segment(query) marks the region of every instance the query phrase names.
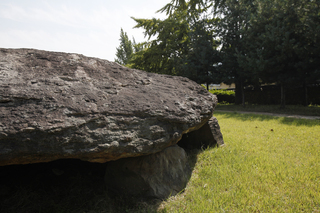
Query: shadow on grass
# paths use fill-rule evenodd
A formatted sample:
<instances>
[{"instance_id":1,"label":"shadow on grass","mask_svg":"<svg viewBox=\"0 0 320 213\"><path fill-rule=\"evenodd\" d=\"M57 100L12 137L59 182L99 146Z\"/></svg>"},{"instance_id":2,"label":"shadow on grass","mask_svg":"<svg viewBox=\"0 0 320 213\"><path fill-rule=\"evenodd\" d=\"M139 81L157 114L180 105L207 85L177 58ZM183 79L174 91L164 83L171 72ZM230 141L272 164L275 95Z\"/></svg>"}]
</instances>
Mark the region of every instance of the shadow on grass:
<instances>
[{"instance_id":1,"label":"shadow on grass","mask_svg":"<svg viewBox=\"0 0 320 213\"><path fill-rule=\"evenodd\" d=\"M280 122L282 124L298 126L316 126L320 125L320 120L314 120L302 119L294 118L280 117L268 115L253 114L247 113L249 114L243 114L235 112L219 112L217 111L213 114L216 115L221 115L227 118L232 118L237 119L243 121L253 121L251 120L263 121L276 120Z\"/></svg>"}]
</instances>

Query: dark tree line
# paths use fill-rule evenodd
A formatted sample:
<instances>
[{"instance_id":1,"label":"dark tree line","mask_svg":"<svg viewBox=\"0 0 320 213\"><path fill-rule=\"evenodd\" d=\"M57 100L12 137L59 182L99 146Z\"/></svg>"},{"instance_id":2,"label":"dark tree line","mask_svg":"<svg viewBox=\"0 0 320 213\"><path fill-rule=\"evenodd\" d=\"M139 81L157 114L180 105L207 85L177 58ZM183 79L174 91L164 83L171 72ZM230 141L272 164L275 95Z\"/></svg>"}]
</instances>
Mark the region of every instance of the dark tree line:
<instances>
[{"instance_id":1,"label":"dark tree line","mask_svg":"<svg viewBox=\"0 0 320 213\"><path fill-rule=\"evenodd\" d=\"M305 103L307 104L308 85L319 84L320 76L320 15L319 10L320 0L219 0L215 1L209 0L173 0L158 12L166 12L168 16L165 20L153 19L140 19L132 18L137 22L136 28L143 28L148 41L142 44L136 44L140 49L134 53L127 64L127 66L152 72L174 75L180 75L185 76L199 83L236 83L236 104L245 104L245 97L244 88L249 85L257 87L263 84L276 84L281 85L281 106L285 107L285 94L286 88L299 85L305 89Z\"/></svg>"}]
</instances>

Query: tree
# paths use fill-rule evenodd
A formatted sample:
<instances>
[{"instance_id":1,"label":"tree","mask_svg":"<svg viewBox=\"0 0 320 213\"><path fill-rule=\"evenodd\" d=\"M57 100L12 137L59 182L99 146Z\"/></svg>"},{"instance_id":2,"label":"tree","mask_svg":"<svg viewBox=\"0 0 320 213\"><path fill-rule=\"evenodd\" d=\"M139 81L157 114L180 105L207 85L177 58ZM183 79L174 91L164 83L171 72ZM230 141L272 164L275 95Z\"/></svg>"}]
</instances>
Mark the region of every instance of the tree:
<instances>
[{"instance_id":1,"label":"tree","mask_svg":"<svg viewBox=\"0 0 320 213\"><path fill-rule=\"evenodd\" d=\"M139 19L133 18L137 24L134 28L143 28L145 31L145 36L147 36L149 41L144 44L144 49L136 54L135 53L134 58L132 61L132 67L134 68L141 69L146 71L164 74L177 75L177 64L180 64L179 60L180 56L186 54L187 50L188 36L189 26L185 18L188 16L184 13L175 13L173 17L164 20L156 19ZM151 37L155 37L156 39L150 40Z\"/></svg>"},{"instance_id":2,"label":"tree","mask_svg":"<svg viewBox=\"0 0 320 213\"><path fill-rule=\"evenodd\" d=\"M204 83L207 85L207 89L209 89L209 83L220 83L221 81L220 77L217 73L217 66L221 60L217 48L219 46L219 42L214 39L214 27L216 23L216 19L210 19L206 17L198 17L190 21L190 31L188 35L190 40L188 47L188 53L181 57L181 61L183 65L179 67L181 69L179 73L180 75L185 76L199 83Z\"/></svg>"},{"instance_id":3,"label":"tree","mask_svg":"<svg viewBox=\"0 0 320 213\"><path fill-rule=\"evenodd\" d=\"M152 19L137 19L133 18L138 24L134 27L144 28L145 32L145 36L152 37L156 37L155 39L150 41L145 44L145 49L135 54L132 63L132 68L142 69L147 71L165 74L185 76L199 83L210 83L214 66L218 57L216 49L218 46L213 38L213 27L215 20L200 16L202 11L200 10L191 14L187 9L174 11L166 20Z\"/></svg>"},{"instance_id":4,"label":"tree","mask_svg":"<svg viewBox=\"0 0 320 213\"><path fill-rule=\"evenodd\" d=\"M281 107L284 108L286 100L285 95L286 88L299 85L304 85L306 91L305 96L305 104L307 104L307 94L306 85L312 83L319 79L319 61L314 58L316 52L319 53L319 22L319 17L318 13L310 8L319 7L319 3L310 5L312 1L299 0L273 1L262 0L256 3L259 9L252 16L250 24L250 28L246 30L246 39L247 55L243 55L240 60L245 67L249 67L258 71L258 75L262 82L267 83L276 83L281 85Z\"/></svg>"},{"instance_id":5,"label":"tree","mask_svg":"<svg viewBox=\"0 0 320 213\"><path fill-rule=\"evenodd\" d=\"M300 22L298 33L300 42L299 49L297 53L300 59L296 66L300 74L300 79L302 79L303 88L305 92L303 97L304 101L304 105L309 105L308 96L308 89L307 85L310 85L320 83L320 62L319 58L320 52L320 16L319 12L320 8L320 1L318 0L311 1L307 0L300 0L301 7L297 8L297 12Z\"/></svg>"},{"instance_id":6,"label":"tree","mask_svg":"<svg viewBox=\"0 0 320 213\"><path fill-rule=\"evenodd\" d=\"M245 100L244 87L252 82L253 76L251 71L247 70L239 64L238 55L241 54L247 54L245 50L244 41L245 37L244 30L248 27L249 23L249 19L251 12L252 8L249 0L227 0L215 3L214 9L217 15L222 17L218 27L219 35L221 38L222 45L221 49L222 65L220 68L223 75L223 81L226 83L235 83L235 103L245 106Z\"/></svg>"},{"instance_id":7,"label":"tree","mask_svg":"<svg viewBox=\"0 0 320 213\"><path fill-rule=\"evenodd\" d=\"M305 88L305 103L307 104L307 85L318 83L320 78L319 41L320 31L319 0L227 0L205 1L203 0L173 0L161 9L171 15L175 10L182 10L185 8L190 8L195 11L198 8L206 8L211 7L213 16L221 18L217 26L218 35L221 40L221 48L220 55L222 59L222 63L219 69L224 82L229 83L234 82L236 85L236 103L244 102L244 95L243 88L245 85L265 83L276 83L281 85L281 106L285 107L285 94L286 88L295 85L303 84Z\"/></svg>"},{"instance_id":8,"label":"tree","mask_svg":"<svg viewBox=\"0 0 320 213\"><path fill-rule=\"evenodd\" d=\"M220 53L221 62L219 68L216 72L218 74L218 79L228 84L235 83L236 87L236 104L244 103L244 97L243 88L245 83L248 82L247 78L248 76L240 65L237 59L237 54L242 51L243 51L242 46L243 35L241 33L243 28L247 27L248 23L248 9L252 10L247 5L250 0L232 0L214 1L192 0L188 1L180 0L173 0L160 11L165 11L169 14L173 14L173 11L178 11L187 8L189 9L189 13L195 13L195 11L200 11L204 13L209 13L209 8L211 8L213 19L219 20L216 24L216 33L214 36L219 37L221 46Z\"/></svg>"},{"instance_id":9,"label":"tree","mask_svg":"<svg viewBox=\"0 0 320 213\"><path fill-rule=\"evenodd\" d=\"M128 38L128 36L126 32L125 33L121 27L120 40L120 45L117 49L116 47L116 57L115 62L116 62L122 65L127 65L130 61L134 52L134 48L133 44ZM135 41L134 42L135 44Z\"/></svg>"},{"instance_id":10,"label":"tree","mask_svg":"<svg viewBox=\"0 0 320 213\"><path fill-rule=\"evenodd\" d=\"M285 91L289 86L302 84L305 88L305 101L307 105L307 85L318 83L320 78L320 62L319 58L320 50L319 40L320 32L319 0L206 0L173 0L158 11L166 12L169 17L163 21L147 20L139 20L137 27L144 27L148 36L158 35L140 55L140 62L149 69L155 72L170 74L184 75L198 82L207 82L218 79L228 84L235 82L236 104L245 104L244 87L250 85L259 85L265 83L276 83L281 85L281 106L285 107ZM220 40L218 49L216 38ZM210 14L211 19L203 18ZM208 25L210 21L214 25ZM216 49L220 50L218 55Z\"/></svg>"}]
</instances>

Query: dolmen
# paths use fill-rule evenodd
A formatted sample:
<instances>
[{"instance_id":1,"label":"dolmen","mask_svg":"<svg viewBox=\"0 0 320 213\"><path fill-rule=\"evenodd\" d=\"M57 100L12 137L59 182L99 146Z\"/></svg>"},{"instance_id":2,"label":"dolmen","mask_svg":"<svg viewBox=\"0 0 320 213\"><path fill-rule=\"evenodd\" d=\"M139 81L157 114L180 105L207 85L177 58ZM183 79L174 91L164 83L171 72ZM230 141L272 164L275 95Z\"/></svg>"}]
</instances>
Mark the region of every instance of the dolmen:
<instances>
[{"instance_id":1,"label":"dolmen","mask_svg":"<svg viewBox=\"0 0 320 213\"><path fill-rule=\"evenodd\" d=\"M185 187L190 176L190 170L185 149L206 146L224 145L218 122L213 116L214 109L217 103L217 98L195 82L183 77L156 74L128 68L109 61L77 54L54 52L31 49L8 49L0 48L0 166L49 162L61 159L78 159L91 162L106 163L106 171L105 180L107 187L114 191L135 196L153 197L163 199L181 192Z\"/></svg>"}]
</instances>

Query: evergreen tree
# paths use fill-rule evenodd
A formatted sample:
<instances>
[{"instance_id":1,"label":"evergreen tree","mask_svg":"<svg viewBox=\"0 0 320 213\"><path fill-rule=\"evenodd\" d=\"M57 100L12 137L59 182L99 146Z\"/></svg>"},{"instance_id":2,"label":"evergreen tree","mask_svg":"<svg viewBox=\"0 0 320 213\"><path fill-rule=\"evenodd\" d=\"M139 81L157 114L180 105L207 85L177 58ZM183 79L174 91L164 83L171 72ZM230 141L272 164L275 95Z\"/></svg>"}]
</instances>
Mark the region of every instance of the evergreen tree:
<instances>
[{"instance_id":1,"label":"evergreen tree","mask_svg":"<svg viewBox=\"0 0 320 213\"><path fill-rule=\"evenodd\" d=\"M215 40L213 35L214 33L215 19L209 19L205 17L198 18L194 18L190 23L190 31L188 35L190 40L188 47L188 53L182 56L181 60L184 65L179 68L181 69L180 74L189 78L199 83L205 83L207 86L207 90L210 83L220 83L221 81L220 76L217 76L217 65L221 60L217 49L219 42Z\"/></svg>"},{"instance_id":2,"label":"evergreen tree","mask_svg":"<svg viewBox=\"0 0 320 213\"><path fill-rule=\"evenodd\" d=\"M116 57L115 62L116 62L122 65L126 65L129 64L130 61L134 52L134 46L132 42L128 39L128 36L126 32L125 33L121 27L120 40L120 45L117 49L116 47ZM135 44L135 41L134 42Z\"/></svg>"},{"instance_id":3,"label":"evergreen tree","mask_svg":"<svg viewBox=\"0 0 320 213\"><path fill-rule=\"evenodd\" d=\"M194 13L199 10L203 13L209 14L209 8L211 8L211 15L217 19L215 28L216 34L212 36L219 37L221 46L219 57L221 60L220 66L218 66L219 69L215 71L216 75L215 76L216 80L220 80L228 84L235 83L236 87L235 89L236 95L236 104L244 103L244 97L243 88L245 84L249 82L248 77L249 76L239 64L237 54L243 51L242 45L242 41L244 38L241 31L248 26L249 15L248 8L250 12L252 7L248 7L250 0L232 0L214 1L192 0L188 1L180 0L173 0L160 11L165 11L170 14L177 10L182 10L187 7L190 13Z\"/></svg>"},{"instance_id":4,"label":"evergreen tree","mask_svg":"<svg viewBox=\"0 0 320 213\"><path fill-rule=\"evenodd\" d=\"M134 58L132 61L132 67L137 69L141 69L150 72L160 73L163 74L178 75L178 65L182 63L178 60L180 60L181 56L186 54L188 50L187 47L189 40L188 35L189 29L190 31L189 25L186 19L187 15L185 12L176 12L173 17L164 20L156 19L139 19L133 18L137 23L136 28L143 28L145 31L145 36L147 36L149 41L144 44L144 49L136 54L135 53ZM150 40L152 36L154 39Z\"/></svg>"},{"instance_id":5,"label":"evergreen tree","mask_svg":"<svg viewBox=\"0 0 320 213\"><path fill-rule=\"evenodd\" d=\"M145 31L145 36L151 37L155 37L155 39L150 41L145 44L145 49L134 55L132 62L132 67L135 68L158 73L174 75L179 75L187 77L199 83L206 83L208 84L212 82L212 74L214 70L214 66L217 62L218 57L216 49L218 45L217 45L213 35L213 27L215 23L216 19L210 19L204 16L201 18L202 10L195 10L191 14L187 8L183 10L175 10L166 20L152 19L137 19L133 18L137 23L136 27L143 28Z\"/></svg>"}]
</instances>

